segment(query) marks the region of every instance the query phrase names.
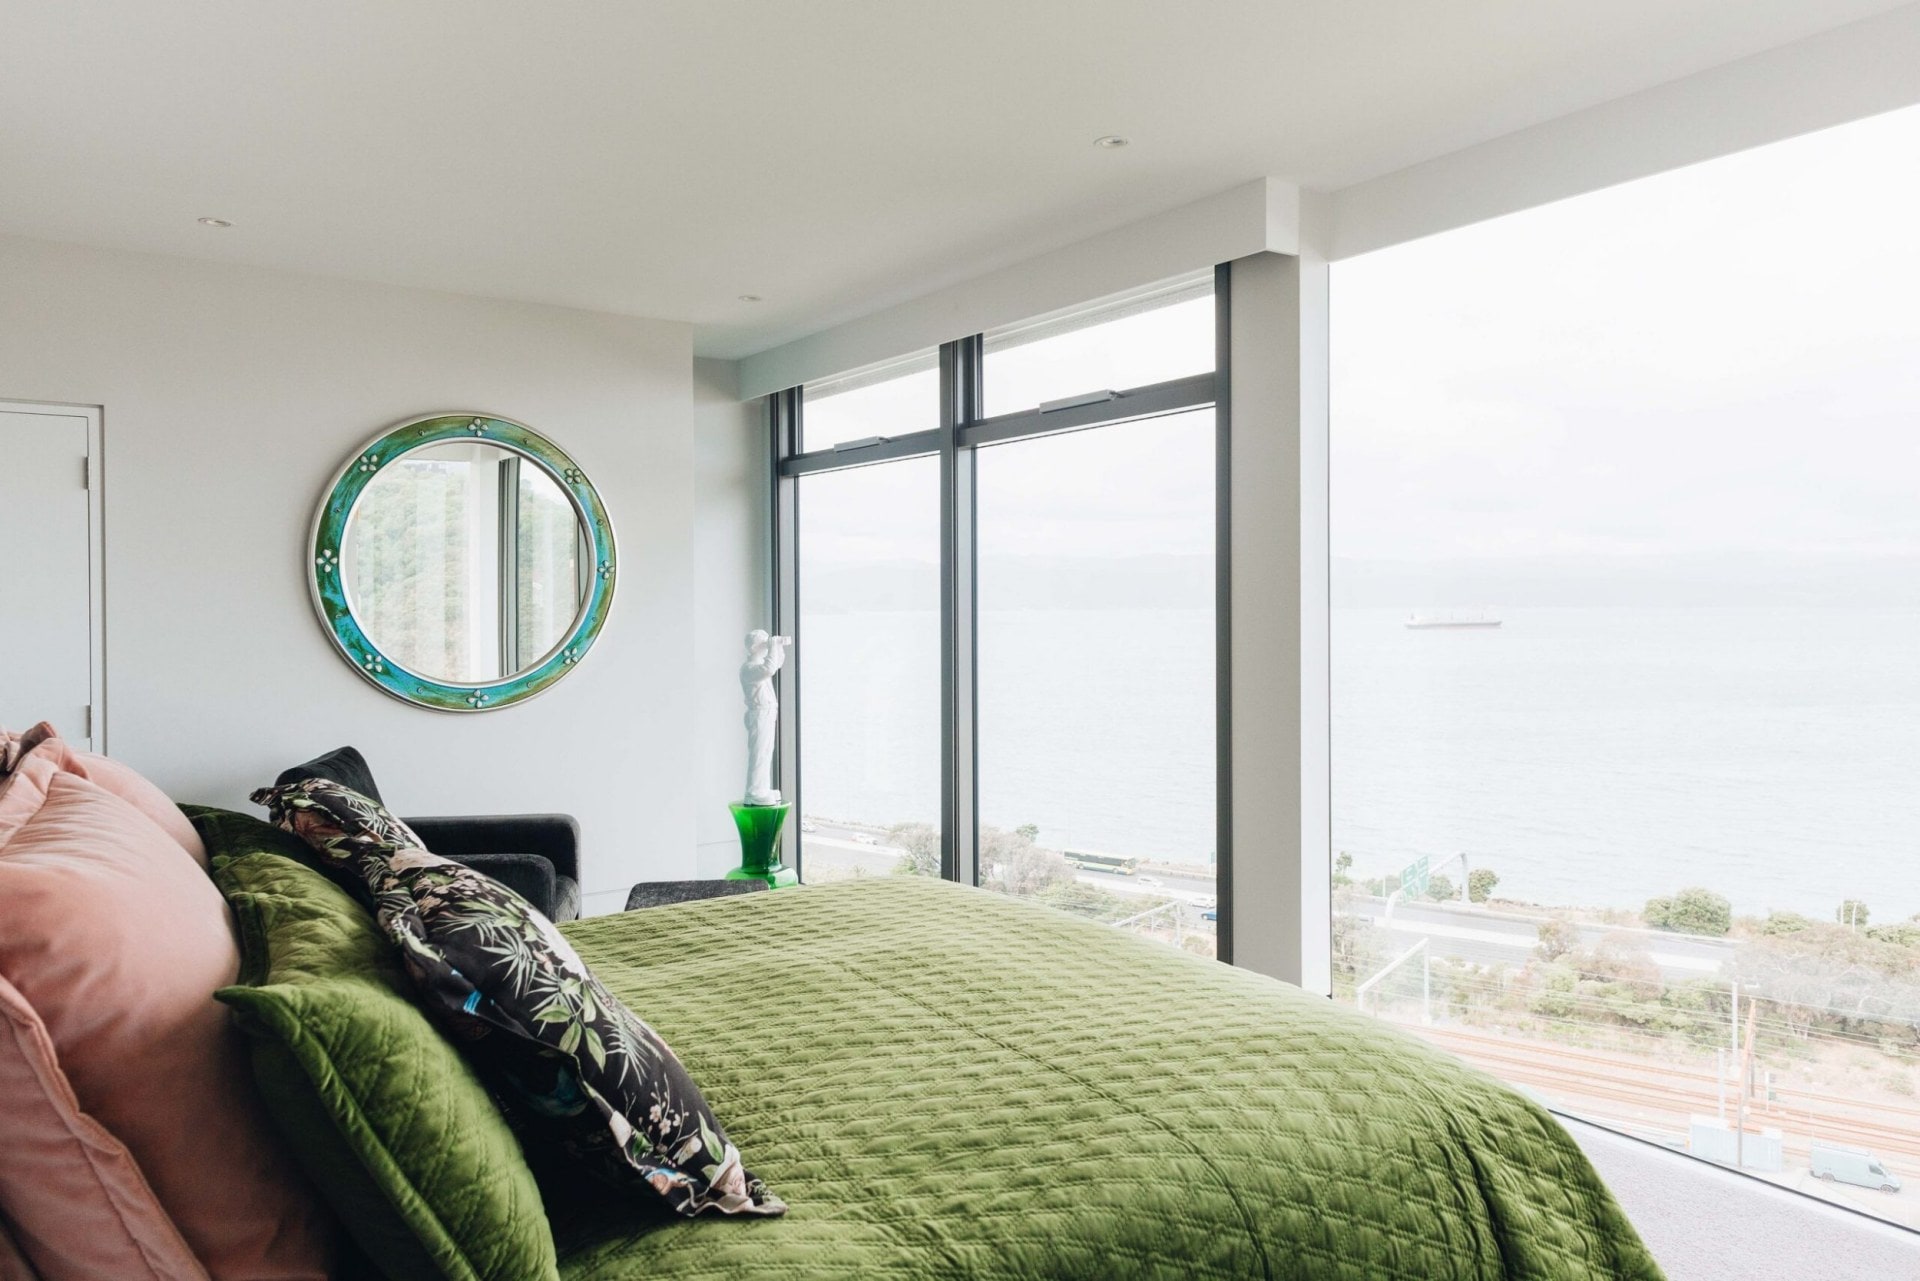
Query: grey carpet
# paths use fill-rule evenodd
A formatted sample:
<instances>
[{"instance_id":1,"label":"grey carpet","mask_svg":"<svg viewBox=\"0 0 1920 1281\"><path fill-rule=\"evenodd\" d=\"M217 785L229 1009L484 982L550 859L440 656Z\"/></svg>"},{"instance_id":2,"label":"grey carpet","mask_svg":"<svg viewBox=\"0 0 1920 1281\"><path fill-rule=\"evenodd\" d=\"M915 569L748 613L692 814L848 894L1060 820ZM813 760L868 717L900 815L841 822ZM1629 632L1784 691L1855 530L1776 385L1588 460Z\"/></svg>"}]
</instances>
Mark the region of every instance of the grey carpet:
<instances>
[{"instance_id":1,"label":"grey carpet","mask_svg":"<svg viewBox=\"0 0 1920 1281\"><path fill-rule=\"evenodd\" d=\"M1753 1281L1760 1278L1789 1278L1796 1281L1906 1281L1920 1277L1920 1235L1809 1196L1563 1116L1562 1120L1611 1188L1671 1281Z\"/></svg>"}]
</instances>

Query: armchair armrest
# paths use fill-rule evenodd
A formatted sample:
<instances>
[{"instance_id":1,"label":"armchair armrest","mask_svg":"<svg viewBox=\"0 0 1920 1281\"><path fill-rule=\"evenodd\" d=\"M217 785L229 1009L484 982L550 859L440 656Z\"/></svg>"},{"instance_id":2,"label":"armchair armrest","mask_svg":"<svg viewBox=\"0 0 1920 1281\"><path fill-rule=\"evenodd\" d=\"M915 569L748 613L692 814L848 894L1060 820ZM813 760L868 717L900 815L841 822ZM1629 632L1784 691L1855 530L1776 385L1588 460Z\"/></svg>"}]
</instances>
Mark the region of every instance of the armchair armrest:
<instances>
[{"instance_id":1,"label":"armchair armrest","mask_svg":"<svg viewBox=\"0 0 1920 1281\"><path fill-rule=\"evenodd\" d=\"M550 862L556 875L578 882L580 833L577 821L568 814L532 814L528 815L408 817L404 820L435 854L466 861L478 855L516 854L541 856Z\"/></svg>"}]
</instances>

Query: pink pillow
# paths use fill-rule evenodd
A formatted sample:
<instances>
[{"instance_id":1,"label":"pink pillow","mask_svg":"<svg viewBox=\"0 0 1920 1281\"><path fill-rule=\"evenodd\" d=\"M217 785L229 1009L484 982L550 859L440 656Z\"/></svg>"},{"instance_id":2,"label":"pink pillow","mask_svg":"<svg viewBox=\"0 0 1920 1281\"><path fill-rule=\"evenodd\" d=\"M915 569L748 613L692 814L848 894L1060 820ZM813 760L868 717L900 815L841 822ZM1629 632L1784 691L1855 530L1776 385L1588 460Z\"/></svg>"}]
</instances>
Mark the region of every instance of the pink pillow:
<instances>
[{"instance_id":1,"label":"pink pillow","mask_svg":"<svg viewBox=\"0 0 1920 1281\"><path fill-rule=\"evenodd\" d=\"M75 748L59 737L51 724L43 721L15 738L14 753L21 756L30 751L55 753L61 768L90 780L125 801L157 825L205 869L209 860L203 842L191 822L163 792L133 769L111 758Z\"/></svg>"},{"instance_id":2,"label":"pink pillow","mask_svg":"<svg viewBox=\"0 0 1920 1281\"><path fill-rule=\"evenodd\" d=\"M58 754L31 750L0 787L0 973L38 1017L80 1108L125 1145L181 1236L215 1281L325 1279L330 1250L327 1216L285 1156L255 1093L239 1034L210 994L237 977L239 954L226 904L200 867L171 854L170 837L135 808L87 779L59 767ZM60 1172L34 1163L19 1176L52 1182Z\"/></svg>"},{"instance_id":3,"label":"pink pillow","mask_svg":"<svg viewBox=\"0 0 1920 1281\"><path fill-rule=\"evenodd\" d=\"M4 1222L0 1222L0 1281L42 1281L19 1250Z\"/></svg>"},{"instance_id":4,"label":"pink pillow","mask_svg":"<svg viewBox=\"0 0 1920 1281\"><path fill-rule=\"evenodd\" d=\"M107 1277L144 1281L206 1281L206 1273L156 1199L135 1161L124 1146L79 1107L41 1020L10 982L0 978L0 1098L0 1147L8 1156L0 1165L0 1195L15 1242L0 1242L0 1281L33 1276L20 1256L27 1255L42 1281L87 1281Z\"/></svg>"}]
</instances>

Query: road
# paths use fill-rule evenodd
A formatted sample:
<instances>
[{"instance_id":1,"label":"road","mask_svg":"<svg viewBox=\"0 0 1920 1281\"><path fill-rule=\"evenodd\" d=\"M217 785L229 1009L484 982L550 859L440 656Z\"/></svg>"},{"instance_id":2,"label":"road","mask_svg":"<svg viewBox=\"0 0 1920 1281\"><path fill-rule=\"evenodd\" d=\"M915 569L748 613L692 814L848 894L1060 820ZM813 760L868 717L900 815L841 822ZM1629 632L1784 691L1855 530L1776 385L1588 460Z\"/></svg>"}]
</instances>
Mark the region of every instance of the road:
<instances>
[{"instance_id":1,"label":"road","mask_svg":"<svg viewBox=\"0 0 1920 1281\"><path fill-rule=\"evenodd\" d=\"M1498 963L1519 964L1531 957L1538 943L1539 918L1514 915L1454 904L1400 903L1395 906L1391 922L1385 922L1385 899L1361 898L1355 914L1382 926L1410 946L1422 937L1428 939L1434 955L1455 957L1485 965ZM1641 936L1651 958L1667 980L1709 977L1717 973L1733 953L1734 941L1643 930L1624 931ZM1577 928L1582 946L1592 946L1611 934L1624 932L1616 927L1583 925Z\"/></svg>"}]
</instances>

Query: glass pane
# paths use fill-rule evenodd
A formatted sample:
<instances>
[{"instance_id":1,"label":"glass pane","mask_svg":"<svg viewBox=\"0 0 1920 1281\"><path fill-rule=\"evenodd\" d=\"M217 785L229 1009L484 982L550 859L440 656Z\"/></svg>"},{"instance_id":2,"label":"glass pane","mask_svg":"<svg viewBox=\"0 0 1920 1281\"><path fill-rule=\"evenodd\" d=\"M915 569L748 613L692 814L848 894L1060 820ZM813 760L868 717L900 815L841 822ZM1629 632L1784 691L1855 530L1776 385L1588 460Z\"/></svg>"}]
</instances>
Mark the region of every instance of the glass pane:
<instances>
[{"instance_id":1,"label":"glass pane","mask_svg":"<svg viewBox=\"0 0 1920 1281\"><path fill-rule=\"evenodd\" d=\"M1336 990L1572 1113L1911 1227L1920 1226L1920 884L1912 859L1920 826L1920 362L1919 193L1905 159L1920 152L1920 110L1909 109L1336 264L1333 269L1333 782Z\"/></svg>"},{"instance_id":2,"label":"glass pane","mask_svg":"<svg viewBox=\"0 0 1920 1281\"><path fill-rule=\"evenodd\" d=\"M518 455L492 444L453 441L411 450L373 476L353 507L342 545L343 574L352 611L368 638L389 663L430 679L458 684L495 682L536 665L572 630L584 592L582 530L576 511L554 477ZM506 521L513 521L518 551L510 568L502 559Z\"/></svg>"},{"instance_id":3,"label":"glass pane","mask_svg":"<svg viewBox=\"0 0 1920 1281\"><path fill-rule=\"evenodd\" d=\"M342 546L343 576L354 618L389 662L430 679L459 683L496 680L500 675L498 508L500 450L452 444L419 449L388 465L374 476L354 505Z\"/></svg>"},{"instance_id":4,"label":"glass pane","mask_svg":"<svg viewBox=\"0 0 1920 1281\"><path fill-rule=\"evenodd\" d=\"M1059 322L990 335L985 339L985 414L991 416L1033 409L1044 402L1101 390L1121 390L1211 371L1215 365L1214 299L1209 286L1199 293L1189 291L1136 305L1133 310L1097 312Z\"/></svg>"},{"instance_id":5,"label":"glass pane","mask_svg":"<svg viewBox=\"0 0 1920 1281\"><path fill-rule=\"evenodd\" d=\"M977 456L981 882L1211 956L1215 943L1214 414L1212 409L982 449Z\"/></svg>"},{"instance_id":6,"label":"glass pane","mask_svg":"<svg viewBox=\"0 0 1920 1281\"><path fill-rule=\"evenodd\" d=\"M582 533L575 509L551 476L529 462L519 466L517 525L518 670L536 666L570 631L578 615L584 590Z\"/></svg>"},{"instance_id":7,"label":"glass pane","mask_svg":"<svg viewBox=\"0 0 1920 1281\"><path fill-rule=\"evenodd\" d=\"M802 452L831 448L834 444L874 437L895 437L939 427L939 382L937 353L928 353L878 371L808 386L804 391Z\"/></svg>"},{"instance_id":8,"label":"glass pane","mask_svg":"<svg viewBox=\"0 0 1920 1281\"><path fill-rule=\"evenodd\" d=\"M800 631L795 648L801 677L802 754L801 872L808 882L897 873L940 874L940 684L938 459L917 459L801 477L799 484Z\"/></svg>"}]
</instances>

